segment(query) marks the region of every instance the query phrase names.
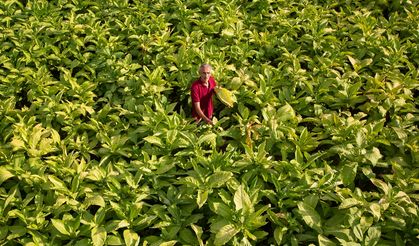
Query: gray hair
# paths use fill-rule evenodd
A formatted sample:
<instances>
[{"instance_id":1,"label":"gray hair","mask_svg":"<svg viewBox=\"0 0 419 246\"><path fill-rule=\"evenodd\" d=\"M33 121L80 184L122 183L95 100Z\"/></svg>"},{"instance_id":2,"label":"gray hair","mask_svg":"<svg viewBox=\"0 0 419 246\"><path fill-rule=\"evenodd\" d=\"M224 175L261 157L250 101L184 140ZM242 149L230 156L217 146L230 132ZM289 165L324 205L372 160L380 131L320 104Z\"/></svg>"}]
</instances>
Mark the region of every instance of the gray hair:
<instances>
[{"instance_id":1,"label":"gray hair","mask_svg":"<svg viewBox=\"0 0 419 246\"><path fill-rule=\"evenodd\" d=\"M205 67L209 67L211 70L212 72L212 66L209 64L205 64L207 63L203 64L199 67L199 71L201 71L201 69Z\"/></svg>"}]
</instances>

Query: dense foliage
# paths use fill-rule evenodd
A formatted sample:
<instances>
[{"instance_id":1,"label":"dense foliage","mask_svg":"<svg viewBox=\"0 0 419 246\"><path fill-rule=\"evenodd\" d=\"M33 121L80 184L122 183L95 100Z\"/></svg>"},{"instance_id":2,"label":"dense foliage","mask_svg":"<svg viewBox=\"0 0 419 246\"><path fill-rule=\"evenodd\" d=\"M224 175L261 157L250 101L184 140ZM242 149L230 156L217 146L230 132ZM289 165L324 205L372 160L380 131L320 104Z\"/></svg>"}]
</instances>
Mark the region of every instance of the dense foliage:
<instances>
[{"instance_id":1,"label":"dense foliage","mask_svg":"<svg viewBox=\"0 0 419 246\"><path fill-rule=\"evenodd\" d=\"M84 0L3 0L0 6L0 245L323 245L419 245L418 203L419 177L418 115L419 7L416 0L347 1L233 0L131 0L88 1ZM215 98L217 123L214 127L196 126L190 118L189 88L201 63L212 63L217 83L234 92L238 102L232 108L226 107Z\"/></svg>"}]
</instances>

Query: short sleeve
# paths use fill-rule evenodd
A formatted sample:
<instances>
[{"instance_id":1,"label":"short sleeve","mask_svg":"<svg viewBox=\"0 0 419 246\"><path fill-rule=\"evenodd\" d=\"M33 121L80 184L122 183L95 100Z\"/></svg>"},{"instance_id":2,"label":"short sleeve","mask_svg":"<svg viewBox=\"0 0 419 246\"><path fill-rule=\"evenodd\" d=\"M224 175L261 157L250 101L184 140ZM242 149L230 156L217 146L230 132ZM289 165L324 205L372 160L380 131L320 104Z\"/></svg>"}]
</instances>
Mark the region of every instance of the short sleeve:
<instances>
[{"instance_id":1,"label":"short sleeve","mask_svg":"<svg viewBox=\"0 0 419 246\"><path fill-rule=\"evenodd\" d=\"M198 89L196 86L192 86L191 89L191 94L192 102L200 102L199 94Z\"/></svg>"},{"instance_id":2,"label":"short sleeve","mask_svg":"<svg viewBox=\"0 0 419 246\"><path fill-rule=\"evenodd\" d=\"M216 81L215 81L214 77L211 77L213 83L213 87L216 87L217 85Z\"/></svg>"}]
</instances>

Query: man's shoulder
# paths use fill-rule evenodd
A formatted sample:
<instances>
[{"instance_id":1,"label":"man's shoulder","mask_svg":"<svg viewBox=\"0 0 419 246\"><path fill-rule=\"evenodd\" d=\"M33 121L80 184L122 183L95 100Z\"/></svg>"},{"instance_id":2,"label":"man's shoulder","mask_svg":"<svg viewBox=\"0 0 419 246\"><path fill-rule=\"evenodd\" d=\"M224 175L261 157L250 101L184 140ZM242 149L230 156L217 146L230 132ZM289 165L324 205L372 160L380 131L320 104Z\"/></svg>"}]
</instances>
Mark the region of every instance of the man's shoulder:
<instances>
[{"instance_id":1,"label":"man's shoulder","mask_svg":"<svg viewBox=\"0 0 419 246\"><path fill-rule=\"evenodd\" d=\"M196 80L193 82L192 83L191 88L197 88L195 87L199 86L200 83L199 80L200 79Z\"/></svg>"},{"instance_id":2,"label":"man's shoulder","mask_svg":"<svg viewBox=\"0 0 419 246\"><path fill-rule=\"evenodd\" d=\"M215 87L217 84L214 77L212 75L209 80L212 85L212 87Z\"/></svg>"}]
</instances>

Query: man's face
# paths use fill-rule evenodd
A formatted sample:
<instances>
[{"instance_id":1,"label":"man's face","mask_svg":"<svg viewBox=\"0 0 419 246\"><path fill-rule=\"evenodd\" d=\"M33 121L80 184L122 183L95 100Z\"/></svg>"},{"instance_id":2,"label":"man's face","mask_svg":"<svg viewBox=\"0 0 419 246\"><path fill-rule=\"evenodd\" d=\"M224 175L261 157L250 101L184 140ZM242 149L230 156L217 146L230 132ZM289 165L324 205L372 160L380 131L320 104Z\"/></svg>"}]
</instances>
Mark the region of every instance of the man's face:
<instances>
[{"instance_id":1,"label":"man's face","mask_svg":"<svg viewBox=\"0 0 419 246\"><path fill-rule=\"evenodd\" d=\"M205 83L207 83L211 75L211 68L209 66L205 66L200 69L200 73L201 81Z\"/></svg>"}]
</instances>

